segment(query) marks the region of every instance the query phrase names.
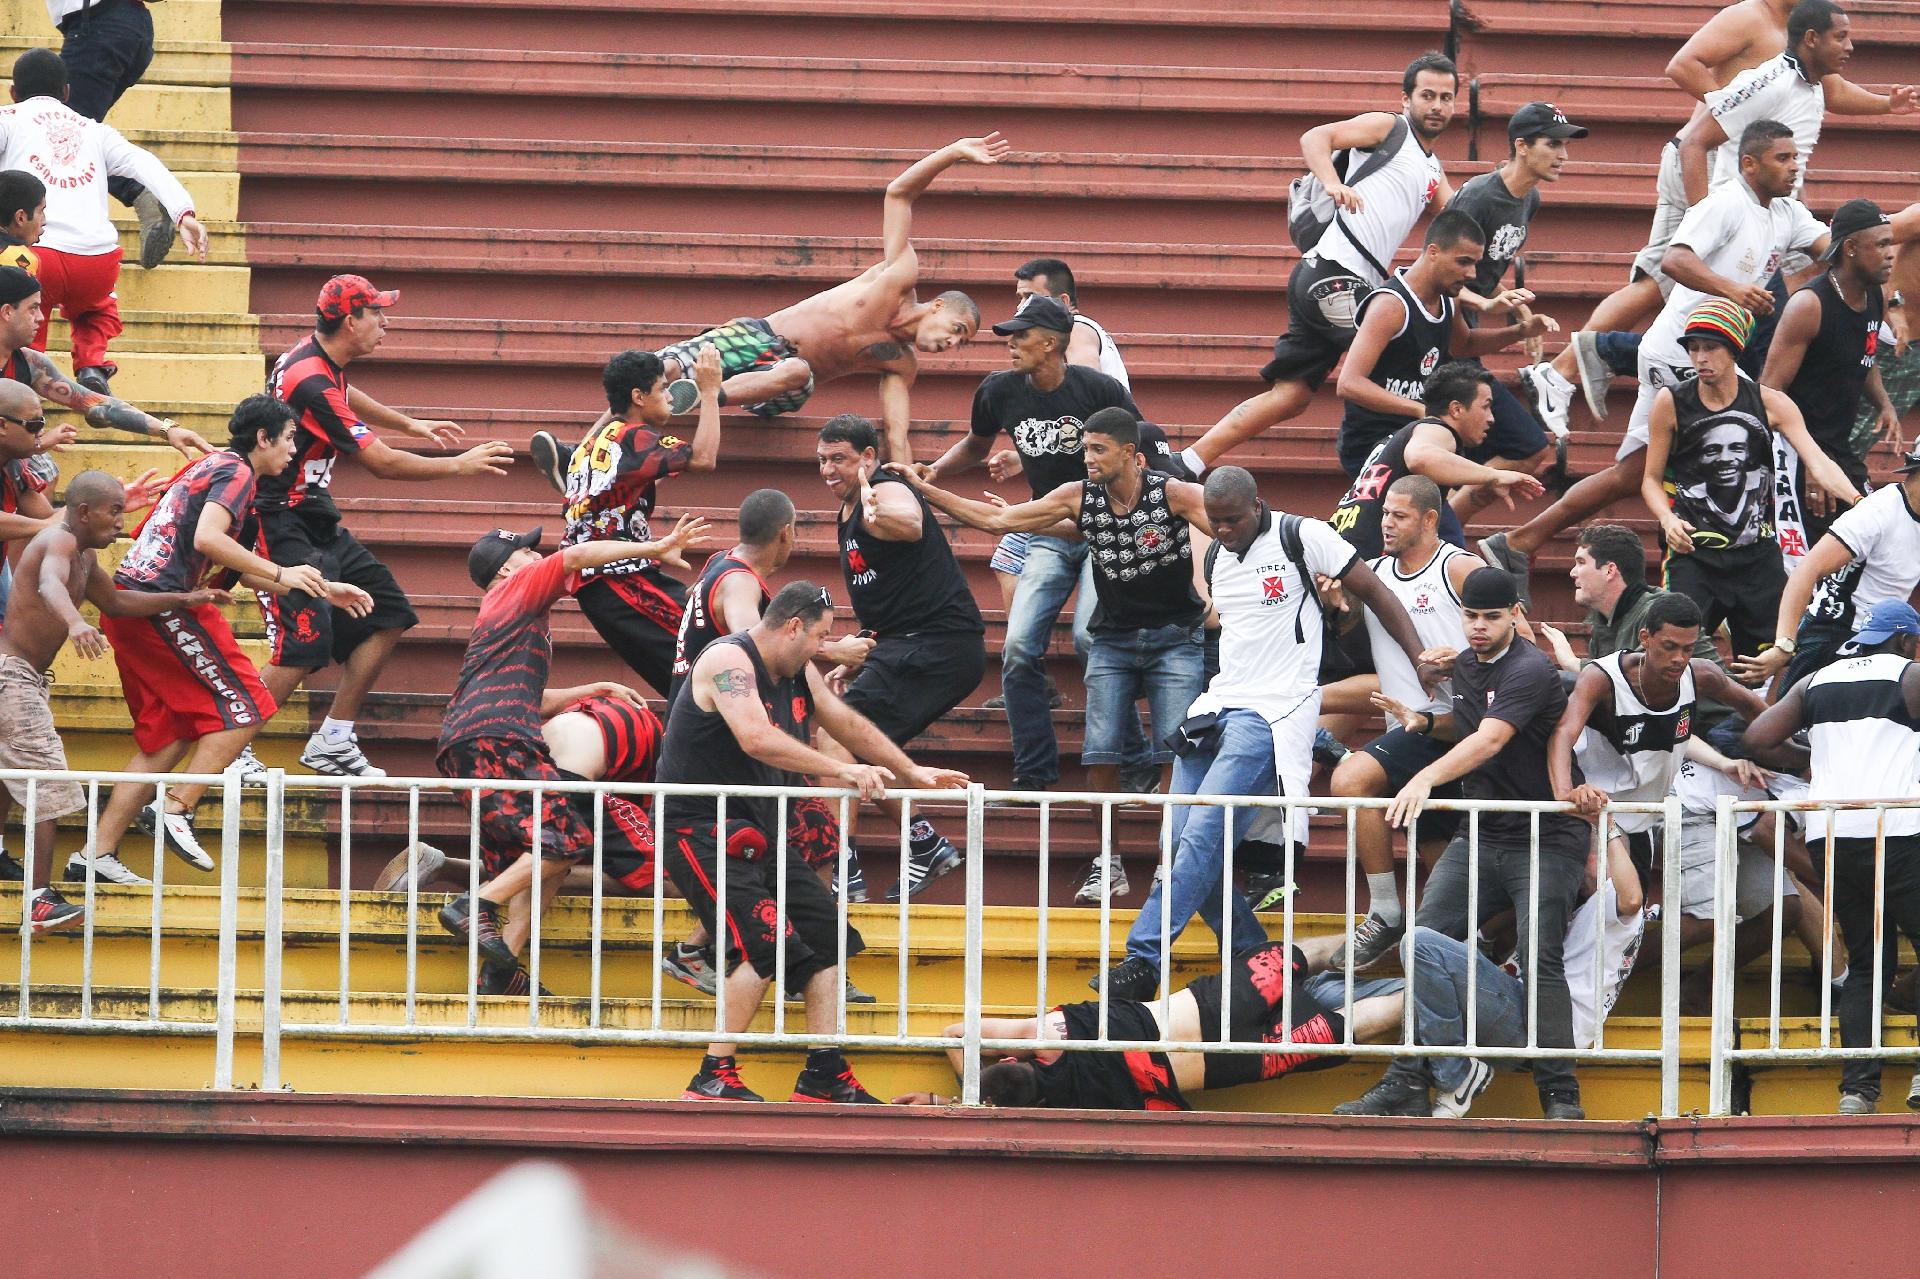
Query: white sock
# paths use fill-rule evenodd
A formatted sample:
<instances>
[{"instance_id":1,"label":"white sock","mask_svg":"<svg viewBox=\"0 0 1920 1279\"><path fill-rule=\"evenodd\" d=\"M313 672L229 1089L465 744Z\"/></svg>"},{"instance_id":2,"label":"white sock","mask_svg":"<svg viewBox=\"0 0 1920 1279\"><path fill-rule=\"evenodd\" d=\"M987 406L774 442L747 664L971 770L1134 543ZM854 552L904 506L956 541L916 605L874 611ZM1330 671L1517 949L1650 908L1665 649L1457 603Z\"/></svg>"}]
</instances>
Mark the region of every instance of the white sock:
<instances>
[{"instance_id":1,"label":"white sock","mask_svg":"<svg viewBox=\"0 0 1920 1279\"><path fill-rule=\"evenodd\" d=\"M1188 447L1182 451L1180 456L1197 480L1206 470L1206 463L1202 460L1193 447Z\"/></svg>"},{"instance_id":2,"label":"white sock","mask_svg":"<svg viewBox=\"0 0 1920 1279\"><path fill-rule=\"evenodd\" d=\"M1549 363L1543 362L1536 367L1544 377L1548 378L1557 389L1570 393L1575 389L1574 383L1563 375Z\"/></svg>"},{"instance_id":3,"label":"white sock","mask_svg":"<svg viewBox=\"0 0 1920 1279\"><path fill-rule=\"evenodd\" d=\"M1845 983L1849 969L1843 966L1838 972L1834 973L1830 981L1831 985L1837 988Z\"/></svg>"},{"instance_id":4,"label":"white sock","mask_svg":"<svg viewBox=\"0 0 1920 1279\"><path fill-rule=\"evenodd\" d=\"M355 721L341 720L326 716L318 733L327 744L338 744L348 741L353 737Z\"/></svg>"},{"instance_id":5,"label":"white sock","mask_svg":"<svg viewBox=\"0 0 1920 1279\"><path fill-rule=\"evenodd\" d=\"M1402 924L1404 917L1402 905L1397 895L1396 876L1391 872L1377 874L1369 873L1366 877L1370 897L1369 912L1377 915L1389 926Z\"/></svg>"}]
</instances>

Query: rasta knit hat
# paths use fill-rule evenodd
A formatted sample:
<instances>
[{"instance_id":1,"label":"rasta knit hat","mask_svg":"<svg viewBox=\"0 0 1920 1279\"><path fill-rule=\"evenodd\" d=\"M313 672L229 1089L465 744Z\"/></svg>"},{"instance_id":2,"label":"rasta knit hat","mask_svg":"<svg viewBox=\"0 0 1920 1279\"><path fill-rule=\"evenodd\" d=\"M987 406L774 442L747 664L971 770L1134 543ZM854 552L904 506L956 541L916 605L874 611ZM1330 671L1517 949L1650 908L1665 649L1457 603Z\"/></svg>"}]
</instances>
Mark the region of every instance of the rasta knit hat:
<instances>
[{"instance_id":1,"label":"rasta knit hat","mask_svg":"<svg viewBox=\"0 0 1920 1279\"><path fill-rule=\"evenodd\" d=\"M1682 339L1704 337L1720 341L1736 354L1741 353L1753 333L1754 317L1746 308L1723 298L1711 298L1699 304L1688 316Z\"/></svg>"}]
</instances>

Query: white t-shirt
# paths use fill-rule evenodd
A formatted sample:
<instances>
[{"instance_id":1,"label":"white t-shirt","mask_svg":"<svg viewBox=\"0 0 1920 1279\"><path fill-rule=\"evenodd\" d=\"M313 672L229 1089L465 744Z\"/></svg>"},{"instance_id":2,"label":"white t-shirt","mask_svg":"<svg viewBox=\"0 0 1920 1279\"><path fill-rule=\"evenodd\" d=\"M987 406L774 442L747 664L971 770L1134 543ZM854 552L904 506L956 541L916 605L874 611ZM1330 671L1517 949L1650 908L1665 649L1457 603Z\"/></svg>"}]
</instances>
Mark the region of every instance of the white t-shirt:
<instances>
[{"instance_id":1,"label":"white t-shirt","mask_svg":"<svg viewBox=\"0 0 1920 1279\"><path fill-rule=\"evenodd\" d=\"M1362 196L1363 210L1357 214L1341 211L1309 255L1339 262L1372 287L1378 287L1385 279L1354 246L1362 246L1380 264L1387 268L1438 191L1443 172L1441 161L1426 148L1409 122L1403 142L1391 161L1368 177L1355 189ZM1354 174L1372 152L1355 148L1348 157L1346 170Z\"/></svg>"},{"instance_id":2,"label":"white t-shirt","mask_svg":"<svg viewBox=\"0 0 1920 1279\"><path fill-rule=\"evenodd\" d=\"M1800 160L1800 183L1793 194L1800 195L1813 152L1819 139L1824 113L1824 92L1820 81L1807 79L1796 57L1786 52L1737 76L1724 88L1707 94L1704 102L1729 139L1715 151L1711 170L1722 183L1738 177L1740 140L1747 127L1761 120L1775 120L1791 129Z\"/></svg>"},{"instance_id":3,"label":"white t-shirt","mask_svg":"<svg viewBox=\"0 0 1920 1279\"><path fill-rule=\"evenodd\" d=\"M1890 599L1906 601L1920 582L1920 515L1909 507L1902 484L1894 483L1878 489L1840 515L1829 528L1829 533L1848 547L1854 557L1845 568L1822 579L1815 588L1808 614L1818 620L1845 623L1856 630L1876 603Z\"/></svg>"},{"instance_id":4,"label":"white t-shirt","mask_svg":"<svg viewBox=\"0 0 1920 1279\"><path fill-rule=\"evenodd\" d=\"M1604 891L1593 894L1573 913L1563 947L1563 961L1572 1007L1575 1046L1592 1048L1600 1025L1610 1013L1636 961L1644 937L1645 914L1637 911L1623 921L1618 913L1615 883L1609 878ZM1594 956L1596 915L1601 916L1601 951L1599 988L1596 993Z\"/></svg>"},{"instance_id":5,"label":"white t-shirt","mask_svg":"<svg viewBox=\"0 0 1920 1279\"><path fill-rule=\"evenodd\" d=\"M91 120L52 98L43 96L0 108L0 168L24 170L46 184L46 224L38 246L65 253L93 256L109 253L119 244L110 216L107 183L109 176L129 176L148 188L176 223L194 208L189 194L154 155L126 141L114 128Z\"/></svg>"},{"instance_id":6,"label":"white t-shirt","mask_svg":"<svg viewBox=\"0 0 1920 1279\"><path fill-rule=\"evenodd\" d=\"M1409 576L1401 574L1396 556L1384 555L1370 563L1374 572L1403 604L1423 649L1447 647L1465 655L1467 648L1460 602L1453 588L1448 569L1455 560L1471 553L1443 541L1427 564ZM1383 693L1411 707L1443 716L1452 710L1451 682L1442 680L1431 695L1421 687L1412 664L1370 608L1362 613Z\"/></svg>"},{"instance_id":7,"label":"white t-shirt","mask_svg":"<svg viewBox=\"0 0 1920 1279\"><path fill-rule=\"evenodd\" d=\"M1113 378L1130 391L1130 381L1127 369L1116 342L1101 324L1085 315L1076 313L1073 318L1075 324L1088 326L1098 338L1098 370Z\"/></svg>"},{"instance_id":8,"label":"white t-shirt","mask_svg":"<svg viewBox=\"0 0 1920 1279\"><path fill-rule=\"evenodd\" d=\"M1673 238L1673 245L1686 245L1715 273L1737 284L1764 284L1790 249L1806 249L1827 234L1828 229L1797 200L1783 196L1763 205L1744 180L1736 179L1720 185L1687 212ZM1702 302L1713 296L1676 283L1663 309L1645 334L1641 349L1645 360L1677 367L1690 366L1680 340L1688 316Z\"/></svg>"}]
</instances>

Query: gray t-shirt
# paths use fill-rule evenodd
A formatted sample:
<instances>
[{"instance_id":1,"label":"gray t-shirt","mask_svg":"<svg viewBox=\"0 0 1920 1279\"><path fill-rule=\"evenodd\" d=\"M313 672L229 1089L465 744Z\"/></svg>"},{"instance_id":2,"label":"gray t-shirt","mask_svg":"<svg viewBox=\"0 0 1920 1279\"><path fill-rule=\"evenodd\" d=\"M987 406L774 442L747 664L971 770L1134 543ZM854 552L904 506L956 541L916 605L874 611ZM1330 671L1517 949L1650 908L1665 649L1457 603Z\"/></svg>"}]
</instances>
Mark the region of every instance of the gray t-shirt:
<instances>
[{"instance_id":1,"label":"gray t-shirt","mask_svg":"<svg viewBox=\"0 0 1920 1279\"><path fill-rule=\"evenodd\" d=\"M1479 225L1485 237L1485 250L1471 286L1480 296L1491 296L1498 292L1505 274L1525 242L1531 220L1542 202L1537 187L1522 197L1513 196L1496 169L1469 180L1456 193L1448 208L1466 213Z\"/></svg>"}]
</instances>

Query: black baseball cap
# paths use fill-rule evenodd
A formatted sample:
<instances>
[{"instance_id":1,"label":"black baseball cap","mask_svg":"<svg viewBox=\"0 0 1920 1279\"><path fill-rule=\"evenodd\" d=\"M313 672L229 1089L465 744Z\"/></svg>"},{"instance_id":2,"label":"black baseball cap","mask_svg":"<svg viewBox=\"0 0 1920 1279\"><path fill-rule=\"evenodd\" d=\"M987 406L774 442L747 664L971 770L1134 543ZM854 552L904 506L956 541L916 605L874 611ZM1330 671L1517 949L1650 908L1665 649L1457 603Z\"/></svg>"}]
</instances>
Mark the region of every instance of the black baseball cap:
<instances>
[{"instance_id":1,"label":"black baseball cap","mask_svg":"<svg viewBox=\"0 0 1920 1279\"><path fill-rule=\"evenodd\" d=\"M1071 333L1073 322L1072 316L1059 302L1043 295L1031 294L1010 320L992 326L996 335L1006 336L1033 328L1040 328L1062 333Z\"/></svg>"},{"instance_id":2,"label":"black baseball cap","mask_svg":"<svg viewBox=\"0 0 1920 1279\"><path fill-rule=\"evenodd\" d=\"M1487 566L1471 572L1462 585L1460 600L1463 607L1479 610L1486 610L1510 607L1520 602L1517 587L1507 570Z\"/></svg>"},{"instance_id":3,"label":"black baseball cap","mask_svg":"<svg viewBox=\"0 0 1920 1279\"><path fill-rule=\"evenodd\" d=\"M16 266L0 266L0 305L15 305L42 291L42 286L35 276Z\"/></svg>"},{"instance_id":4,"label":"black baseball cap","mask_svg":"<svg viewBox=\"0 0 1920 1279\"><path fill-rule=\"evenodd\" d=\"M495 529L478 540L469 552L469 574L474 583L483 591L487 590L500 569L518 549L537 549L542 539L542 528L536 527L525 533L514 533L505 529Z\"/></svg>"},{"instance_id":5,"label":"black baseball cap","mask_svg":"<svg viewBox=\"0 0 1920 1279\"><path fill-rule=\"evenodd\" d=\"M1830 241L1822 260L1831 261L1837 257L1845 240L1854 234L1888 224L1891 220L1873 200L1854 197L1839 207L1830 223Z\"/></svg>"},{"instance_id":6,"label":"black baseball cap","mask_svg":"<svg viewBox=\"0 0 1920 1279\"><path fill-rule=\"evenodd\" d=\"M1572 124L1558 107L1549 102L1535 101L1526 104L1514 112L1509 121L1508 132L1509 140L1543 136L1560 139L1574 139L1588 137L1589 131L1584 127Z\"/></svg>"}]
</instances>

